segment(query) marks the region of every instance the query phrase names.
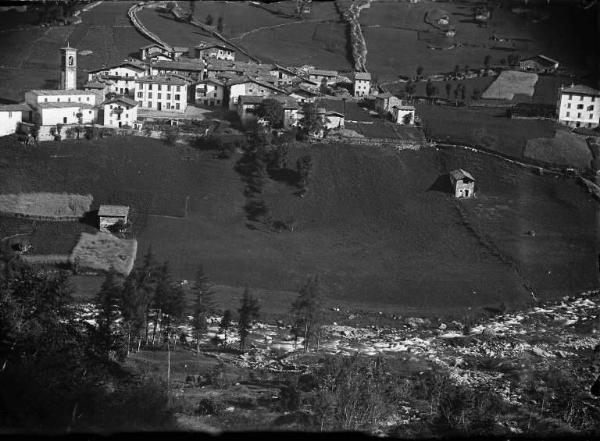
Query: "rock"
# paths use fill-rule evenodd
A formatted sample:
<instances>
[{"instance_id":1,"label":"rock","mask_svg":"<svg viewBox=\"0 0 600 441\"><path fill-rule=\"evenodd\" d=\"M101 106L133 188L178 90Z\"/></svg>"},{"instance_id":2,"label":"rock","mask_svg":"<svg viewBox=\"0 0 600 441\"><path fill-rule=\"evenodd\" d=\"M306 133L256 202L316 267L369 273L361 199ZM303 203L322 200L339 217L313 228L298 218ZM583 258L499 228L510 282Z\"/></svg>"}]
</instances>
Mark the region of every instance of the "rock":
<instances>
[{"instance_id":1,"label":"rock","mask_svg":"<svg viewBox=\"0 0 600 441\"><path fill-rule=\"evenodd\" d=\"M568 356L568 355L565 351L561 350L558 350L554 353L558 356L562 358L567 358Z\"/></svg>"}]
</instances>

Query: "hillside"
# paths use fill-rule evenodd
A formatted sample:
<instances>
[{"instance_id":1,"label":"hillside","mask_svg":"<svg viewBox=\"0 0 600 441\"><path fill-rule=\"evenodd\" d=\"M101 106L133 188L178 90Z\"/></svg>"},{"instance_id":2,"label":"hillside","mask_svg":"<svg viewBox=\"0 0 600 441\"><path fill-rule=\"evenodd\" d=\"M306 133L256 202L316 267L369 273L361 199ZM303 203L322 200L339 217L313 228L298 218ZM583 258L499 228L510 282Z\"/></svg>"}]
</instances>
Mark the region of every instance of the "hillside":
<instances>
[{"instance_id":1,"label":"hillside","mask_svg":"<svg viewBox=\"0 0 600 441\"><path fill-rule=\"evenodd\" d=\"M331 302L345 302L390 310L431 311L527 302L530 298L529 286L542 299L596 287L596 205L574 181L534 175L526 170L473 152L428 150L397 152L341 145L303 147L291 150L289 163L295 163L295 156L308 152L314 161L308 192L303 199L293 195L294 189L270 180L264 195L273 219L294 218L297 227L292 231L278 233L247 229L245 222L243 186L232 160L214 160L210 153L166 146L155 140L134 137L93 141L48 143L43 150L23 151L18 146L2 148L0 186L2 192L35 191L66 191L91 192L96 203L125 203L135 210L134 229L141 254L151 246L156 255L169 262L177 279L193 279L198 264L203 264L211 279L219 285L265 289L263 300L276 299L281 291L295 291L308 275L318 274ZM443 191L447 172L459 166L471 171L478 180L478 198L459 202ZM234 304L239 293L229 297ZM535 237L526 234L534 229Z\"/></svg>"}]
</instances>

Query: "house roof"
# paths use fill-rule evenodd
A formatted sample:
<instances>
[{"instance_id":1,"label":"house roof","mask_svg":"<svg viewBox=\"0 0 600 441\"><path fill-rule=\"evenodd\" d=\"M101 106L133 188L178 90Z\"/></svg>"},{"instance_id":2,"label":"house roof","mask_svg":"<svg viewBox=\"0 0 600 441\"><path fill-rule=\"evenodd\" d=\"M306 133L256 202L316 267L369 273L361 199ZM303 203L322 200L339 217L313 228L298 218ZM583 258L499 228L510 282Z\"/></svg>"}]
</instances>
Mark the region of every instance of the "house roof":
<instances>
[{"instance_id":1,"label":"house roof","mask_svg":"<svg viewBox=\"0 0 600 441\"><path fill-rule=\"evenodd\" d=\"M539 54L541 55L537 55L521 60L524 61L534 61L546 67L552 67L558 64L558 61L557 61L546 56Z\"/></svg>"},{"instance_id":2,"label":"house roof","mask_svg":"<svg viewBox=\"0 0 600 441\"><path fill-rule=\"evenodd\" d=\"M198 84L205 83L212 83L220 86L224 86L224 83L221 81L215 78L208 78L198 81Z\"/></svg>"},{"instance_id":3,"label":"house roof","mask_svg":"<svg viewBox=\"0 0 600 441\"><path fill-rule=\"evenodd\" d=\"M0 112L13 111L28 111L32 110L30 106L28 104L24 103L21 103L17 104L10 104L0 105Z\"/></svg>"},{"instance_id":4,"label":"house roof","mask_svg":"<svg viewBox=\"0 0 600 441\"><path fill-rule=\"evenodd\" d=\"M313 90L308 89L300 86L297 86L291 90L291 93L302 94L314 96L319 96L319 93Z\"/></svg>"},{"instance_id":5,"label":"house roof","mask_svg":"<svg viewBox=\"0 0 600 441\"><path fill-rule=\"evenodd\" d=\"M355 72L355 80L371 80L371 74L368 72Z\"/></svg>"},{"instance_id":6,"label":"house roof","mask_svg":"<svg viewBox=\"0 0 600 441\"><path fill-rule=\"evenodd\" d=\"M175 46L172 48L174 52L188 52L190 48L186 47L179 46Z\"/></svg>"},{"instance_id":7,"label":"house roof","mask_svg":"<svg viewBox=\"0 0 600 441\"><path fill-rule=\"evenodd\" d=\"M194 47L197 49L204 50L205 50L213 48L218 48L225 49L230 51L234 51L234 49L224 44L218 43L212 43L204 44L206 43L202 43Z\"/></svg>"},{"instance_id":8,"label":"house roof","mask_svg":"<svg viewBox=\"0 0 600 441\"><path fill-rule=\"evenodd\" d=\"M572 86L562 89L561 92L564 93L578 94L592 96L600 96L600 91L585 85L572 85Z\"/></svg>"},{"instance_id":9,"label":"house roof","mask_svg":"<svg viewBox=\"0 0 600 441\"><path fill-rule=\"evenodd\" d=\"M338 76L338 72L333 70L328 70L315 69L308 71L308 74L311 75L327 76L334 77Z\"/></svg>"},{"instance_id":10,"label":"house roof","mask_svg":"<svg viewBox=\"0 0 600 441\"><path fill-rule=\"evenodd\" d=\"M251 78L247 76L242 76L237 79L234 79L228 83L231 85L244 84L244 83L251 82L271 89L285 94L285 91L276 87L273 85L260 80L256 78Z\"/></svg>"},{"instance_id":11,"label":"house roof","mask_svg":"<svg viewBox=\"0 0 600 441\"><path fill-rule=\"evenodd\" d=\"M50 90L38 90L34 90L28 91L38 96L61 96L66 95L64 96L73 95L87 95L92 96L93 94L92 92L78 89L60 90L48 89Z\"/></svg>"},{"instance_id":12,"label":"house roof","mask_svg":"<svg viewBox=\"0 0 600 441\"><path fill-rule=\"evenodd\" d=\"M466 178L472 180L470 181L475 181L475 180L472 175L468 172L461 168L449 172L450 177L455 181L457 181L462 180Z\"/></svg>"},{"instance_id":13,"label":"house roof","mask_svg":"<svg viewBox=\"0 0 600 441\"><path fill-rule=\"evenodd\" d=\"M412 105L396 105L392 107L393 109L404 110L415 110L415 107Z\"/></svg>"},{"instance_id":14,"label":"house roof","mask_svg":"<svg viewBox=\"0 0 600 441\"><path fill-rule=\"evenodd\" d=\"M115 97L115 98L107 100L102 103L102 105L105 105L115 103L121 103L134 107L138 105L138 104L135 100L125 97Z\"/></svg>"},{"instance_id":15,"label":"house roof","mask_svg":"<svg viewBox=\"0 0 600 441\"><path fill-rule=\"evenodd\" d=\"M86 88L97 89L103 89L108 86L108 85L109 84L98 81L90 81L92 82L88 82L82 87Z\"/></svg>"},{"instance_id":16,"label":"house roof","mask_svg":"<svg viewBox=\"0 0 600 441\"><path fill-rule=\"evenodd\" d=\"M204 62L201 60L192 61L192 58L188 61L179 61L159 60L151 64L151 67L155 68L164 69L182 70L193 71L202 71L205 66Z\"/></svg>"},{"instance_id":17,"label":"house roof","mask_svg":"<svg viewBox=\"0 0 600 441\"><path fill-rule=\"evenodd\" d=\"M282 107L285 109L297 109L298 107L297 101L288 96L282 96L284 95L279 96L275 95L275 96L268 97L268 99L273 99L281 103Z\"/></svg>"},{"instance_id":18,"label":"house roof","mask_svg":"<svg viewBox=\"0 0 600 441\"><path fill-rule=\"evenodd\" d=\"M127 216L129 212L129 206L113 205L100 205L98 212L98 216L115 217L123 217Z\"/></svg>"},{"instance_id":19,"label":"house roof","mask_svg":"<svg viewBox=\"0 0 600 441\"><path fill-rule=\"evenodd\" d=\"M243 105L246 104L260 104L264 99L264 97L260 96L240 95L238 98L238 103Z\"/></svg>"},{"instance_id":20,"label":"house roof","mask_svg":"<svg viewBox=\"0 0 600 441\"><path fill-rule=\"evenodd\" d=\"M141 49L146 49L154 47L157 47L166 50L168 49L164 47L164 46L157 43L153 43L149 44L140 48Z\"/></svg>"},{"instance_id":21,"label":"house roof","mask_svg":"<svg viewBox=\"0 0 600 441\"><path fill-rule=\"evenodd\" d=\"M179 77L171 75L155 75L153 76L144 77L136 80L139 83L164 84L173 85L188 85L189 82Z\"/></svg>"},{"instance_id":22,"label":"house roof","mask_svg":"<svg viewBox=\"0 0 600 441\"><path fill-rule=\"evenodd\" d=\"M132 67L139 71L145 71L147 65L141 61L135 60L126 60L126 61L112 65L86 71L89 73L94 73L103 71L119 67L128 66Z\"/></svg>"},{"instance_id":23,"label":"house roof","mask_svg":"<svg viewBox=\"0 0 600 441\"><path fill-rule=\"evenodd\" d=\"M63 108L81 108L90 109L94 107L94 106L88 103L78 102L44 102L42 103L38 103L37 106L42 109Z\"/></svg>"}]
</instances>

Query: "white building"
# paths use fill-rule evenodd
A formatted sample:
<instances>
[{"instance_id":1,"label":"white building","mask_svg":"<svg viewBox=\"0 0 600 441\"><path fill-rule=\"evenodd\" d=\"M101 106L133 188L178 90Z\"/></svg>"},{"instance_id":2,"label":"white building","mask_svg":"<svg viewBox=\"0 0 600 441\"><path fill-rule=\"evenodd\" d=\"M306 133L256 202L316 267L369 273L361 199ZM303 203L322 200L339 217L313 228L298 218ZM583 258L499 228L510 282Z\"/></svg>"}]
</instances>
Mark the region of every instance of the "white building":
<instances>
[{"instance_id":1,"label":"white building","mask_svg":"<svg viewBox=\"0 0 600 441\"><path fill-rule=\"evenodd\" d=\"M279 94L285 94L284 90L280 89L273 85L259 80L245 77L242 77L229 83L229 106L230 110L236 110L239 96L253 96L266 97Z\"/></svg>"},{"instance_id":2,"label":"white building","mask_svg":"<svg viewBox=\"0 0 600 441\"><path fill-rule=\"evenodd\" d=\"M146 109L162 111L180 112L184 113L187 107L188 81L178 77L170 75L159 75L138 79L136 83L136 96L135 98L139 105L139 109Z\"/></svg>"},{"instance_id":3,"label":"white building","mask_svg":"<svg viewBox=\"0 0 600 441\"><path fill-rule=\"evenodd\" d=\"M222 81L212 78L208 78L197 83L195 87L195 103L199 105L211 106L219 106L223 105L225 87Z\"/></svg>"},{"instance_id":4,"label":"white building","mask_svg":"<svg viewBox=\"0 0 600 441\"><path fill-rule=\"evenodd\" d=\"M186 60L170 61L161 60L154 62L150 65L150 75L164 75L175 74L184 76L194 81L202 78L205 70L205 64L203 60L187 59Z\"/></svg>"},{"instance_id":5,"label":"white building","mask_svg":"<svg viewBox=\"0 0 600 441\"><path fill-rule=\"evenodd\" d=\"M354 97L361 97L366 96L370 94L371 86L371 74L368 72L356 72L354 76Z\"/></svg>"},{"instance_id":6,"label":"white building","mask_svg":"<svg viewBox=\"0 0 600 441\"><path fill-rule=\"evenodd\" d=\"M122 95L134 96L135 90L135 81L148 75L150 69L145 64L135 60L129 60L109 67L88 71L88 81L91 82L105 80L110 80L110 91Z\"/></svg>"},{"instance_id":7,"label":"white building","mask_svg":"<svg viewBox=\"0 0 600 441\"><path fill-rule=\"evenodd\" d=\"M338 75L338 72L333 70L327 70L313 69L308 72L309 80L316 83L320 85L325 79L327 85L331 85L336 83Z\"/></svg>"},{"instance_id":8,"label":"white building","mask_svg":"<svg viewBox=\"0 0 600 441\"><path fill-rule=\"evenodd\" d=\"M238 115L241 123L244 128L248 127L252 122L258 120L255 112L258 107L263 100L263 98L259 96L245 96L243 95L238 97L237 110Z\"/></svg>"},{"instance_id":9,"label":"white building","mask_svg":"<svg viewBox=\"0 0 600 441\"><path fill-rule=\"evenodd\" d=\"M137 121L137 113L138 103L135 101L126 97L119 97L105 101L101 105L101 118L99 118L104 126L117 128L128 127L133 127Z\"/></svg>"},{"instance_id":10,"label":"white building","mask_svg":"<svg viewBox=\"0 0 600 441\"><path fill-rule=\"evenodd\" d=\"M200 59L207 60L211 58L214 59L235 61L235 51L231 48L223 44L216 43L214 44L201 44L195 47L195 57Z\"/></svg>"},{"instance_id":11,"label":"white building","mask_svg":"<svg viewBox=\"0 0 600 441\"><path fill-rule=\"evenodd\" d=\"M140 59L145 61L148 60L170 60L170 51L163 46L156 43L153 43L140 48Z\"/></svg>"},{"instance_id":12,"label":"white building","mask_svg":"<svg viewBox=\"0 0 600 441\"><path fill-rule=\"evenodd\" d=\"M18 104L0 105L0 136L4 136L15 133L18 126L22 121L29 119L29 114L31 113L31 109L28 105L23 103L24 104Z\"/></svg>"},{"instance_id":13,"label":"white building","mask_svg":"<svg viewBox=\"0 0 600 441\"><path fill-rule=\"evenodd\" d=\"M414 125L415 115L415 107L411 105L394 105L391 112L393 121L397 124L404 125Z\"/></svg>"},{"instance_id":14,"label":"white building","mask_svg":"<svg viewBox=\"0 0 600 441\"><path fill-rule=\"evenodd\" d=\"M596 128L600 123L600 91L584 85L572 85L566 88L561 87L557 113L559 122L570 127L575 127Z\"/></svg>"},{"instance_id":15,"label":"white building","mask_svg":"<svg viewBox=\"0 0 600 441\"><path fill-rule=\"evenodd\" d=\"M96 113L94 107L96 104L96 93L88 91L72 89L70 90L34 90L26 92L25 97L26 103L34 109L33 122L43 126L62 124L85 124L95 122Z\"/></svg>"}]
</instances>

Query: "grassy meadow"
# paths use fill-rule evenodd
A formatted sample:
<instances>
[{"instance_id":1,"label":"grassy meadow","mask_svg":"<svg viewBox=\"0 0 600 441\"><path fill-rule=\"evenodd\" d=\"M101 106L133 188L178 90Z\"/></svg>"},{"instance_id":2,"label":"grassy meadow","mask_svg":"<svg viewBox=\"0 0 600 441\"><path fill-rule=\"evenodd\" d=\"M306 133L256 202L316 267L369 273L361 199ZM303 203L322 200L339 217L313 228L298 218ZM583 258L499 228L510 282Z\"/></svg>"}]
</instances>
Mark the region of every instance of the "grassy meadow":
<instances>
[{"instance_id":1,"label":"grassy meadow","mask_svg":"<svg viewBox=\"0 0 600 441\"><path fill-rule=\"evenodd\" d=\"M258 290L262 303L286 310L294 293L308 275L318 274L330 303L391 310L434 311L529 301L528 285L540 296L564 295L565 291L596 286L595 233L596 204L572 181L559 180L550 176L536 176L527 171L472 152L423 150L399 152L346 145L316 145L291 149L288 160L292 165L299 154L311 154L313 164L308 191L303 199L293 195L294 189L281 182L268 181L263 194L272 219L295 219L295 230L278 233L250 229L246 226L244 184L234 170L235 160L215 160L210 152L197 152L185 147L169 147L153 139L127 137L90 141L68 141L47 143L41 148L24 150L18 145L6 145L1 149L0 164L10 164L0 176L0 190L7 192L48 190L91 192L95 203L124 203L140 214L133 221L139 257L150 247L160 260L168 260L176 278L192 280L198 265L203 264L227 304L236 305L244 285ZM457 202L447 193L445 173L460 166L472 172L478 181L479 195L475 200ZM189 199L183 216L174 215L169 203L150 211L135 197L135 191L171 194L175 200ZM529 229L538 232L534 239L525 234Z\"/></svg>"}]
</instances>

